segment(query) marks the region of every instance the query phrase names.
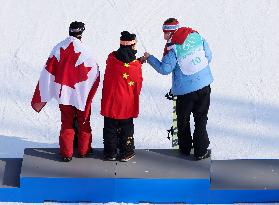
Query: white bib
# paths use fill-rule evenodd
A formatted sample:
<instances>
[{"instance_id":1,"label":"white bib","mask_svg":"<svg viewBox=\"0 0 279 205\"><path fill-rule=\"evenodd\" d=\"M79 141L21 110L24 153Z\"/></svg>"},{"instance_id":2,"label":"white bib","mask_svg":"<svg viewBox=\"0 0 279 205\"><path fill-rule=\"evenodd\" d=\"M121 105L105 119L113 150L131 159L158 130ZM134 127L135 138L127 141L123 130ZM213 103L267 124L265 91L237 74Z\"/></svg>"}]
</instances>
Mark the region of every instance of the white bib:
<instances>
[{"instance_id":1,"label":"white bib","mask_svg":"<svg viewBox=\"0 0 279 205\"><path fill-rule=\"evenodd\" d=\"M187 75L191 75L197 73L208 65L208 61L206 57L205 56L205 51L203 50L203 46L200 46L194 50L186 55L187 56L178 58L178 63L183 74Z\"/></svg>"},{"instance_id":2,"label":"white bib","mask_svg":"<svg viewBox=\"0 0 279 205\"><path fill-rule=\"evenodd\" d=\"M178 63L183 74L187 75L191 75L197 73L208 65L208 61L206 57L205 56L205 52L203 48L203 41L201 36L197 33L191 33L186 39L184 43L181 45L176 45L175 50L177 55Z\"/></svg>"}]
</instances>

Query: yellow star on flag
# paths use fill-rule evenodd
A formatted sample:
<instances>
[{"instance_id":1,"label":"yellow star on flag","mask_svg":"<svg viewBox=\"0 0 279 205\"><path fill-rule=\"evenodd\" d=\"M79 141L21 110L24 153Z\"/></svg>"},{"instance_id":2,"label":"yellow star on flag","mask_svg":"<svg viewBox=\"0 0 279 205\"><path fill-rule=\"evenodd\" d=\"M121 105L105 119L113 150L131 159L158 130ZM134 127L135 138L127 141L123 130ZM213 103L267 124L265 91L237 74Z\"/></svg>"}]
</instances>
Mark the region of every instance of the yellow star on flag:
<instances>
[{"instance_id":1,"label":"yellow star on flag","mask_svg":"<svg viewBox=\"0 0 279 205\"><path fill-rule=\"evenodd\" d=\"M134 84L133 80L132 82L131 80L128 84L131 86L135 85Z\"/></svg>"},{"instance_id":2,"label":"yellow star on flag","mask_svg":"<svg viewBox=\"0 0 279 205\"><path fill-rule=\"evenodd\" d=\"M129 67L129 63L124 63L125 68L126 67Z\"/></svg>"},{"instance_id":3,"label":"yellow star on flag","mask_svg":"<svg viewBox=\"0 0 279 205\"><path fill-rule=\"evenodd\" d=\"M127 73L123 73L123 78L127 79L129 75Z\"/></svg>"}]
</instances>

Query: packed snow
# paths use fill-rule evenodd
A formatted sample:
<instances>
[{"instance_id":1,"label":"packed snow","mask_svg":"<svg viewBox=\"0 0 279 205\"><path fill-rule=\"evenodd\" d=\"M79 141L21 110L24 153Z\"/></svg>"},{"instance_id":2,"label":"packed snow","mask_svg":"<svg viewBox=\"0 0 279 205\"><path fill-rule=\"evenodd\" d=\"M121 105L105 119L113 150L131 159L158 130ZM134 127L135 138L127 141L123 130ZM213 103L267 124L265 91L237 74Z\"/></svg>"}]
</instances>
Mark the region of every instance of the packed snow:
<instances>
[{"instance_id":1,"label":"packed snow","mask_svg":"<svg viewBox=\"0 0 279 205\"><path fill-rule=\"evenodd\" d=\"M212 159L250 159L254 158L263 159L277 159L279 155L279 77L278 65L279 47L279 1L275 0L213 0L209 1L157 0L147 0L135 1L129 0L85 1L61 0L35 1L0 0L0 34L1 38L0 69L0 158L11 158L22 157L24 148L31 147L58 147L58 139L60 127L60 113L56 102L52 101L38 114L30 106L31 99L42 69L53 46L65 38L68 34L68 27L71 22L76 20L85 22L86 28L82 41L91 48L100 67L102 81L105 68L105 62L109 53L119 47L120 31L127 30L137 34L138 44L138 56L142 56L145 50L159 58L162 57L164 42L161 28L163 21L170 17L175 17L179 20L181 25L191 27L198 31L208 42L213 54L211 66L214 78L212 85L211 104L208 119L208 132L211 143ZM170 127L172 122L172 102L164 98L171 86L171 75L165 76L159 75L149 64L143 64L143 86L140 98L140 115L135 121L135 142L136 148L171 148L171 143L167 138L167 131ZM100 114L100 106L102 83L101 83L93 102L92 107L91 125L93 129L93 147L103 147L102 136L103 118ZM21 203L0 203L1 204L23 204Z\"/></svg>"}]
</instances>

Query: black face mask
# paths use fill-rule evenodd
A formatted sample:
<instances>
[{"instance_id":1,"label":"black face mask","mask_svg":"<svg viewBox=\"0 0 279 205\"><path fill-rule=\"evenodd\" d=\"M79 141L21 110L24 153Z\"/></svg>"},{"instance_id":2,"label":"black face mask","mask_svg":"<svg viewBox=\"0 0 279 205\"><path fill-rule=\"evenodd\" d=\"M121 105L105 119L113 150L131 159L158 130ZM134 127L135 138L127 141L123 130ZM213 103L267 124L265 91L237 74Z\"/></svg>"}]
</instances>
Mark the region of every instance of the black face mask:
<instances>
[{"instance_id":1,"label":"black face mask","mask_svg":"<svg viewBox=\"0 0 279 205\"><path fill-rule=\"evenodd\" d=\"M116 58L124 63L129 63L135 60L136 58L136 56L137 50L132 49L132 47L130 46L120 46L120 47L116 52Z\"/></svg>"}]
</instances>

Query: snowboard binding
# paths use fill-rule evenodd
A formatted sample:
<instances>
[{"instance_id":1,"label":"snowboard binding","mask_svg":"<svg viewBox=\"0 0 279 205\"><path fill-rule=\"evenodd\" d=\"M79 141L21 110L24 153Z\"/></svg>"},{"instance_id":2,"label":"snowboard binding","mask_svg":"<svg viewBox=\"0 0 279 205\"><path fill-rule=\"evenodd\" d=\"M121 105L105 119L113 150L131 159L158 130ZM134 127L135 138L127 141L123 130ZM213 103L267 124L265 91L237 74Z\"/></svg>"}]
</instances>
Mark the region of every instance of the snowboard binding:
<instances>
[{"instance_id":1,"label":"snowboard binding","mask_svg":"<svg viewBox=\"0 0 279 205\"><path fill-rule=\"evenodd\" d=\"M171 89L165 96L168 100L175 100L175 96L171 93Z\"/></svg>"},{"instance_id":2,"label":"snowboard binding","mask_svg":"<svg viewBox=\"0 0 279 205\"><path fill-rule=\"evenodd\" d=\"M173 126L168 130L167 129L168 135L167 139L168 138L170 140L171 140L170 135L173 136L174 135L174 131Z\"/></svg>"}]
</instances>

